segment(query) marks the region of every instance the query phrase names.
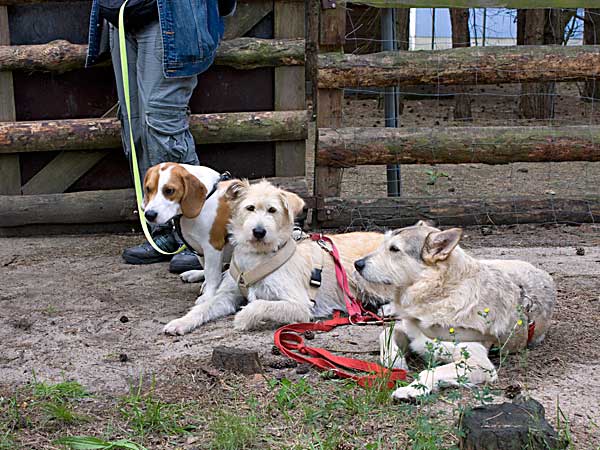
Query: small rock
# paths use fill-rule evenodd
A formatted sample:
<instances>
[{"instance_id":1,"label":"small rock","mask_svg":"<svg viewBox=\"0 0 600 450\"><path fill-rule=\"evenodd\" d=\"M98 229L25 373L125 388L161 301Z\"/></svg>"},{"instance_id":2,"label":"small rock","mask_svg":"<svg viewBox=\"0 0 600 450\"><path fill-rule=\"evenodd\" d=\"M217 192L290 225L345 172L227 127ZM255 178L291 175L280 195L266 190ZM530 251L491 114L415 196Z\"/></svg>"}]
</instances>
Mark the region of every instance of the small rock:
<instances>
[{"instance_id":1,"label":"small rock","mask_svg":"<svg viewBox=\"0 0 600 450\"><path fill-rule=\"evenodd\" d=\"M119 361L122 362L127 362L128 360L128 356L126 354L122 353L123 354L119 354Z\"/></svg>"},{"instance_id":2,"label":"small rock","mask_svg":"<svg viewBox=\"0 0 600 450\"><path fill-rule=\"evenodd\" d=\"M455 192L455 188L454 187L450 187L449 189L448 187L448 192Z\"/></svg>"},{"instance_id":3,"label":"small rock","mask_svg":"<svg viewBox=\"0 0 600 450\"><path fill-rule=\"evenodd\" d=\"M505 396L510 399L514 399L517 395L521 393L521 386L517 384L510 384L505 390Z\"/></svg>"},{"instance_id":4,"label":"small rock","mask_svg":"<svg viewBox=\"0 0 600 450\"><path fill-rule=\"evenodd\" d=\"M576 255L580 256L584 256L585 254L585 249L582 247L577 247L576 250Z\"/></svg>"},{"instance_id":5,"label":"small rock","mask_svg":"<svg viewBox=\"0 0 600 450\"><path fill-rule=\"evenodd\" d=\"M523 167L519 168L518 167L517 172L525 173L528 173L528 169Z\"/></svg>"},{"instance_id":6,"label":"small rock","mask_svg":"<svg viewBox=\"0 0 600 450\"><path fill-rule=\"evenodd\" d=\"M308 364L300 364L296 369L296 373L301 375L306 374L310 371L310 365Z\"/></svg>"},{"instance_id":7,"label":"small rock","mask_svg":"<svg viewBox=\"0 0 600 450\"><path fill-rule=\"evenodd\" d=\"M481 230L482 235L487 236L492 234L493 232L491 228L489 227L482 227Z\"/></svg>"},{"instance_id":8,"label":"small rock","mask_svg":"<svg viewBox=\"0 0 600 450\"><path fill-rule=\"evenodd\" d=\"M314 331L308 330L303 333L305 339L309 340L313 340L315 338L315 334Z\"/></svg>"},{"instance_id":9,"label":"small rock","mask_svg":"<svg viewBox=\"0 0 600 450\"><path fill-rule=\"evenodd\" d=\"M547 190L546 189L545 194L552 195L556 195L556 192L553 190Z\"/></svg>"},{"instance_id":10,"label":"small rock","mask_svg":"<svg viewBox=\"0 0 600 450\"><path fill-rule=\"evenodd\" d=\"M119 320L121 323L125 323L129 322L129 318L126 316L124 315L120 317Z\"/></svg>"}]
</instances>

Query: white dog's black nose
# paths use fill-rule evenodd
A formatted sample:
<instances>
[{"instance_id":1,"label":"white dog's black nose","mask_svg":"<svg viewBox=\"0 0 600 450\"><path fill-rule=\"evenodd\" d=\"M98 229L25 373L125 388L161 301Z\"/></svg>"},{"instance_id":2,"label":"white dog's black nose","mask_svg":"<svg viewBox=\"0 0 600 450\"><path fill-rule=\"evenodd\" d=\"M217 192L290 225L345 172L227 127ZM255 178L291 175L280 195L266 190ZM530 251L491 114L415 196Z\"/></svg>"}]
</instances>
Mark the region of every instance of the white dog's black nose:
<instances>
[{"instance_id":1,"label":"white dog's black nose","mask_svg":"<svg viewBox=\"0 0 600 450\"><path fill-rule=\"evenodd\" d=\"M354 264L355 268L358 272L361 272L364 268L366 264L366 260L364 258L362 259L356 260Z\"/></svg>"},{"instance_id":2,"label":"white dog's black nose","mask_svg":"<svg viewBox=\"0 0 600 450\"><path fill-rule=\"evenodd\" d=\"M254 228L253 228L252 232L254 237L259 240L263 239L266 235L266 229L261 226L259 226Z\"/></svg>"},{"instance_id":3,"label":"white dog's black nose","mask_svg":"<svg viewBox=\"0 0 600 450\"><path fill-rule=\"evenodd\" d=\"M158 214L159 213L153 210L146 210L144 214L147 221L152 222L157 218Z\"/></svg>"}]
</instances>

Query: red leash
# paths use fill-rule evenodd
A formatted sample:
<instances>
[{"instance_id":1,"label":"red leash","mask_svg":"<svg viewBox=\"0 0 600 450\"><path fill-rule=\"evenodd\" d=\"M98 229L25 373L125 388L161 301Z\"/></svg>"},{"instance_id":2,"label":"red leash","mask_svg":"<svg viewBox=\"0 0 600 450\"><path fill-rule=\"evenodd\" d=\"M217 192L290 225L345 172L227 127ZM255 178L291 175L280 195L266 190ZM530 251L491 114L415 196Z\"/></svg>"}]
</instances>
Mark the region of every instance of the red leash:
<instances>
[{"instance_id":1,"label":"red leash","mask_svg":"<svg viewBox=\"0 0 600 450\"><path fill-rule=\"evenodd\" d=\"M274 337L275 344L282 354L299 362L311 364L321 369L330 371L339 378L354 379L363 387L372 386L376 380L384 380L389 388L394 388L396 380L406 380L406 371L402 369L388 369L376 363L345 357L337 356L326 350L321 348L307 346L301 334L307 331L327 332L342 325L376 322L383 323L383 319L371 312L364 309L361 303L351 294L346 272L342 265L339 253L331 239L320 234L311 234L310 239L319 243L323 249L331 255L334 261L337 281L343 293L349 317L342 317L340 312L336 311L332 319L321 322L302 323L286 325L276 330ZM366 372L368 375L360 375L355 372ZM348 372L343 369L349 369L354 372ZM329 244L330 248L326 247L325 243Z\"/></svg>"}]
</instances>

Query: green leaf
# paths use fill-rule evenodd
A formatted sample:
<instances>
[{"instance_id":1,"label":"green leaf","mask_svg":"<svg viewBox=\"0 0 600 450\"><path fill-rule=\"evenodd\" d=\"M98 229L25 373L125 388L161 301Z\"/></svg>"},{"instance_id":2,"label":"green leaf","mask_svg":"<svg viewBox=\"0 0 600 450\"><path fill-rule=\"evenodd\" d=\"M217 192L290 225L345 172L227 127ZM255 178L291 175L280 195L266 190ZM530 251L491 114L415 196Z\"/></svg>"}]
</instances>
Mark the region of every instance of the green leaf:
<instances>
[{"instance_id":1,"label":"green leaf","mask_svg":"<svg viewBox=\"0 0 600 450\"><path fill-rule=\"evenodd\" d=\"M67 437L61 438L55 441L55 443L67 446L75 450L88 450L107 449L111 449L112 445L111 443L94 437L74 436L72 437Z\"/></svg>"},{"instance_id":2,"label":"green leaf","mask_svg":"<svg viewBox=\"0 0 600 450\"><path fill-rule=\"evenodd\" d=\"M57 444L64 445L74 450L110 450L115 449L138 450L147 450L145 447L125 439L114 441L104 441L95 437L76 436L72 437L67 437L59 439L54 442Z\"/></svg>"}]
</instances>

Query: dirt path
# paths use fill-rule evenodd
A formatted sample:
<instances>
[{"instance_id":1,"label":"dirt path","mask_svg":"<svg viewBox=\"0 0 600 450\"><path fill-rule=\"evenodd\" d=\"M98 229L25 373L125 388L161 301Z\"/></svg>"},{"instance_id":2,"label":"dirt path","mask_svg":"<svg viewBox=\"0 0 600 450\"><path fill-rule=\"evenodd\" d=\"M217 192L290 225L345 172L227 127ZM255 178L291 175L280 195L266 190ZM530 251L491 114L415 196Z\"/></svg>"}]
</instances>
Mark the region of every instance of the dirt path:
<instances>
[{"instance_id":1,"label":"dirt path","mask_svg":"<svg viewBox=\"0 0 600 450\"><path fill-rule=\"evenodd\" d=\"M161 383L187 384L199 366L210 366L209 359L213 347L224 344L258 350L266 361L271 360L272 332L240 333L232 331L230 318L207 325L187 336L175 338L161 334L163 324L186 311L196 297L198 285L185 284L167 271L167 265L131 266L122 263L120 253L124 247L141 241L138 235L100 235L0 240L0 388L10 390L31 382L33 370L39 379L56 382L66 379L76 380L99 395L123 395L139 376L154 374ZM595 448L600 445L600 431L592 423L600 424L600 260L600 228L596 226L542 228L522 226L494 230L484 237L478 229L467 230L464 245L478 256L525 259L549 271L557 281L559 298L553 326L544 345L529 352L526 363L513 357L501 373L498 388L518 384L542 402L551 418L556 414L556 401L571 421L577 448ZM319 341L337 351L356 352L362 357L375 358L369 353L377 350L375 335L380 330L360 328L332 333ZM279 371L270 368L267 376L277 376ZM576 247L581 247L585 255L577 255Z\"/></svg>"}]
</instances>

